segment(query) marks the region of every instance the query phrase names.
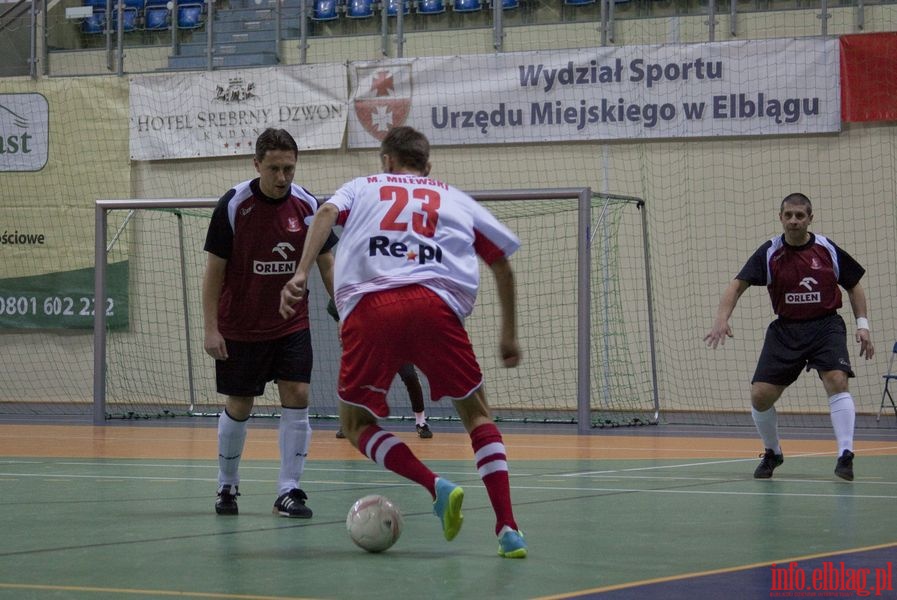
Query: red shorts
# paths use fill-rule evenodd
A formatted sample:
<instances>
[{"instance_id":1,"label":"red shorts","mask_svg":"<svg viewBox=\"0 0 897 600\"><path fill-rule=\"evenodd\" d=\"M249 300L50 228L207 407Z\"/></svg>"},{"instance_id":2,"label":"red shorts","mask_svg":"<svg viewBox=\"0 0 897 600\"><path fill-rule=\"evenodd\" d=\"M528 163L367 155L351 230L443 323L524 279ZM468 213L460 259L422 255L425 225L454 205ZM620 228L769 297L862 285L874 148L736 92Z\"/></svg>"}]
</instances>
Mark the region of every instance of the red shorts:
<instances>
[{"instance_id":1,"label":"red shorts","mask_svg":"<svg viewBox=\"0 0 897 600\"><path fill-rule=\"evenodd\" d=\"M341 401L364 408L379 418L388 417L387 393L396 374L405 363L413 363L428 378L431 400L466 398L482 385L482 374L467 333L457 316L439 296L419 284L366 294L345 320L341 333L343 349L338 388Z\"/></svg>"}]
</instances>

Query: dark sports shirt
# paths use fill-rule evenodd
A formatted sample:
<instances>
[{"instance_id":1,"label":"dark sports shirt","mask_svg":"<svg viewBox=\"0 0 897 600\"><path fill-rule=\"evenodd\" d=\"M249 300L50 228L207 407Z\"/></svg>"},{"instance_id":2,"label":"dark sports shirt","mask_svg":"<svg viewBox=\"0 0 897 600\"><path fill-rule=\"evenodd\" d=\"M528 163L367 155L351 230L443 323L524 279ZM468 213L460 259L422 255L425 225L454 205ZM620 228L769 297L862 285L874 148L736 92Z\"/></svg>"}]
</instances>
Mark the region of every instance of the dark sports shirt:
<instances>
[{"instance_id":1,"label":"dark sports shirt","mask_svg":"<svg viewBox=\"0 0 897 600\"><path fill-rule=\"evenodd\" d=\"M849 290L859 283L865 271L850 255L824 236L812 234L809 241L801 246L791 246L785 243L783 235L766 242L752 255L735 278L751 285L763 285L767 287L775 314L782 318L793 320L809 320L836 313L842 305L842 296L839 285Z\"/></svg>"},{"instance_id":2,"label":"dark sports shirt","mask_svg":"<svg viewBox=\"0 0 897 600\"><path fill-rule=\"evenodd\" d=\"M307 298L295 305L296 314L286 321L278 312L281 289L293 274L300 258L308 227L319 205L317 199L303 188L293 183L289 195L279 199L272 199L261 193L257 178L237 185L221 197L210 220L204 250L227 260L225 276L218 307L218 326L223 338L241 341L262 341L275 339L309 327ZM321 253L328 251L337 241L332 234Z\"/></svg>"}]
</instances>

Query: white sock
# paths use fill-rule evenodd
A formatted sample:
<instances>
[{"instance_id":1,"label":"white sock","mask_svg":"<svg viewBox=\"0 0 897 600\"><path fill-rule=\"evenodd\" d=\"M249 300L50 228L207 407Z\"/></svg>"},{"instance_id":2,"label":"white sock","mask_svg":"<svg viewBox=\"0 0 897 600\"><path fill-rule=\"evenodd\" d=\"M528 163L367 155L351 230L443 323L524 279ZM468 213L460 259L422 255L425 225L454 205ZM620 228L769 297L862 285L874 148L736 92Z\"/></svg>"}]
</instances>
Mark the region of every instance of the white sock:
<instances>
[{"instance_id":1,"label":"white sock","mask_svg":"<svg viewBox=\"0 0 897 600\"><path fill-rule=\"evenodd\" d=\"M311 429L308 417L308 408L299 409L283 407L280 419L279 430L279 442L281 457L281 463L278 481L278 494L282 494L299 487L299 483L304 470L305 463L311 439Z\"/></svg>"},{"instance_id":2,"label":"white sock","mask_svg":"<svg viewBox=\"0 0 897 600\"><path fill-rule=\"evenodd\" d=\"M235 486L239 484L239 477L238 470L243 450L247 432L248 420L238 421L230 417L225 410L220 413L218 424L218 455L219 471L218 476L219 492L223 485Z\"/></svg>"},{"instance_id":3,"label":"white sock","mask_svg":"<svg viewBox=\"0 0 897 600\"><path fill-rule=\"evenodd\" d=\"M426 417L425 412L416 412L414 413L415 417L416 425L422 425L426 424Z\"/></svg>"},{"instance_id":4,"label":"white sock","mask_svg":"<svg viewBox=\"0 0 897 600\"><path fill-rule=\"evenodd\" d=\"M831 419L838 446L838 457L846 450L853 451L853 438L855 422L855 406L851 394L847 392L832 395L829 399Z\"/></svg>"},{"instance_id":5,"label":"white sock","mask_svg":"<svg viewBox=\"0 0 897 600\"><path fill-rule=\"evenodd\" d=\"M762 440L765 448L771 449L777 454L782 454L782 452L778 436L777 427L777 414L774 406L765 411L760 412L752 407L751 411L754 422Z\"/></svg>"}]
</instances>

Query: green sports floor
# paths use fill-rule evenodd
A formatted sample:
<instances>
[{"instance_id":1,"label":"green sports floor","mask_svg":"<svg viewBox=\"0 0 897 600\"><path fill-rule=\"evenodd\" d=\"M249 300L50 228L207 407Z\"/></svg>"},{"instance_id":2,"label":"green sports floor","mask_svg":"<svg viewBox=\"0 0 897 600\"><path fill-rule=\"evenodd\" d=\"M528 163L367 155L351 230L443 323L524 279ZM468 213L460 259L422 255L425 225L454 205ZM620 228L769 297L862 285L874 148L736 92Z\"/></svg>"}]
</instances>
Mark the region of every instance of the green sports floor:
<instances>
[{"instance_id":1,"label":"green sports floor","mask_svg":"<svg viewBox=\"0 0 897 600\"><path fill-rule=\"evenodd\" d=\"M684 432L661 426L583 435L506 432L516 516L531 548L527 560L498 558L491 507L468 454L464 433L441 431L436 423L434 440L417 440L411 431L400 435L434 470L465 487L464 528L454 542L444 542L427 493L364 459L326 428L316 431L303 483L315 516L307 521L272 516L278 467L275 429L253 424L243 465L238 517L219 517L213 510L216 470L213 426L45 426L0 424L0 599L117 598L361 599L622 598L692 598L849 597L897 598L897 427L857 434L856 481L849 483L833 478L834 452L828 431L783 440L786 460L772 480L757 481L751 475L758 458L753 432ZM384 554L368 554L353 545L345 532L345 514L355 499L370 493L383 493L399 505L406 519L400 541Z\"/></svg>"}]
</instances>

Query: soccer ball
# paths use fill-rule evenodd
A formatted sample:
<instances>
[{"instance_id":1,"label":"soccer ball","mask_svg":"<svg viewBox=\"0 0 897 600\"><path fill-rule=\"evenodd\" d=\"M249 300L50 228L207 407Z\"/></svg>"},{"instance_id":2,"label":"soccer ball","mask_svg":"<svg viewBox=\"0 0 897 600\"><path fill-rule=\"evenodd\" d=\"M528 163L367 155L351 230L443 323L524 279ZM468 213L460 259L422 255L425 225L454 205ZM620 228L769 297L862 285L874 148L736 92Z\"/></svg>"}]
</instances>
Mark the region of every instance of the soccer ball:
<instances>
[{"instance_id":1,"label":"soccer ball","mask_svg":"<svg viewBox=\"0 0 897 600\"><path fill-rule=\"evenodd\" d=\"M346 521L346 525L349 536L356 545L372 553L381 552L389 548L399 539L403 523L403 519L398 507L387 498L380 495L368 495L356 501L349 510Z\"/></svg>"}]
</instances>

